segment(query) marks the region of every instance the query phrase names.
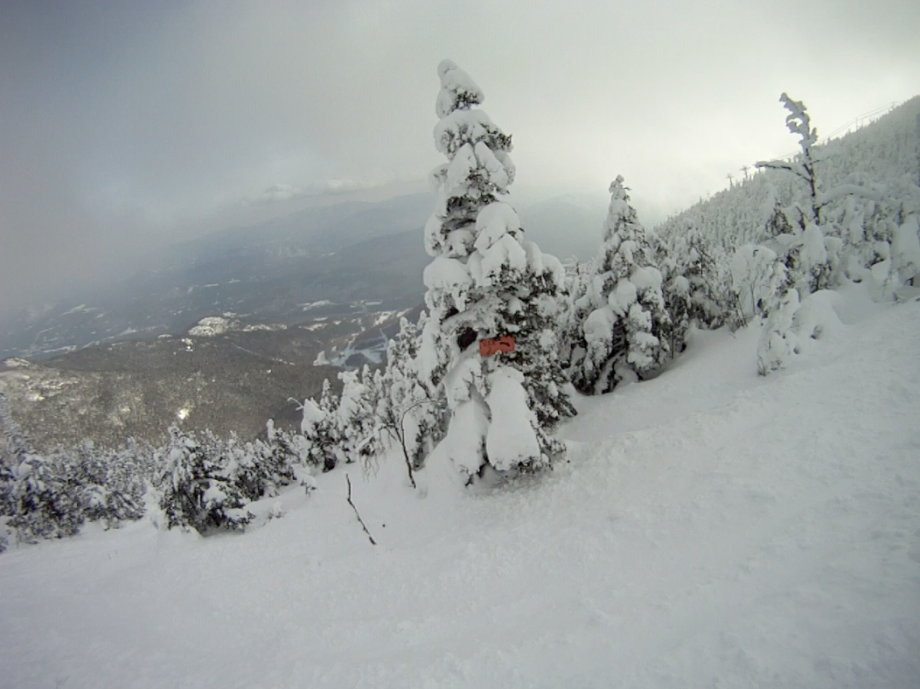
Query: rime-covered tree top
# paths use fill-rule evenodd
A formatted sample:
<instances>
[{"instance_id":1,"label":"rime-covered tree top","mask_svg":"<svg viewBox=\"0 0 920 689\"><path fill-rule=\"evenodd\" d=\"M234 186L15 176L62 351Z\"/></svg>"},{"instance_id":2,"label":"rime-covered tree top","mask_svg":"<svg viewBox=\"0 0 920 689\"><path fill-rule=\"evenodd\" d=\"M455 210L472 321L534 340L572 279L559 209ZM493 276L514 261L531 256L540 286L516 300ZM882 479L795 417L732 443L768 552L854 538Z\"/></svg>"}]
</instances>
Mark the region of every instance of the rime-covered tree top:
<instances>
[{"instance_id":1,"label":"rime-covered tree top","mask_svg":"<svg viewBox=\"0 0 920 689\"><path fill-rule=\"evenodd\" d=\"M432 171L431 179L438 192L437 205L425 228L426 249L431 256L466 257L472 249L474 224L479 210L507 192L514 178L515 168L508 154L511 149L511 137L503 133L478 106L484 99L484 93L467 74L450 60L443 60L438 69L441 85L436 104L436 112L439 118L434 130L435 148L449 160Z\"/></svg>"},{"instance_id":2,"label":"rime-covered tree top","mask_svg":"<svg viewBox=\"0 0 920 689\"><path fill-rule=\"evenodd\" d=\"M786 118L786 122L789 132L800 135L800 140L803 150L813 145L817 142L817 129L810 126L810 118L803 102L792 99L785 92L781 94L780 100L784 106L790 113Z\"/></svg>"},{"instance_id":3,"label":"rime-covered tree top","mask_svg":"<svg viewBox=\"0 0 920 689\"><path fill-rule=\"evenodd\" d=\"M436 113L439 118L443 118L456 110L468 110L471 106L481 104L485 97L483 92L464 70L460 69L452 60L446 59L438 65L438 73L441 83L441 89L437 97L436 106Z\"/></svg>"},{"instance_id":4,"label":"rime-covered tree top","mask_svg":"<svg viewBox=\"0 0 920 689\"><path fill-rule=\"evenodd\" d=\"M647 241L644 229L638 219L637 213L630 203L628 189L624 184L624 179L620 174L610 185L611 199L604 230L604 240L602 262L599 267L601 272L611 271L615 280L627 277L635 266L648 264L642 253L647 247Z\"/></svg>"},{"instance_id":5,"label":"rime-covered tree top","mask_svg":"<svg viewBox=\"0 0 920 689\"><path fill-rule=\"evenodd\" d=\"M624 231L630 231L641 230L636 211L631 205L628 189L624 184L624 179L622 175L618 175L616 179L609 185L609 192L611 196L605 228L604 241L608 242L616 236L621 236Z\"/></svg>"}]
</instances>

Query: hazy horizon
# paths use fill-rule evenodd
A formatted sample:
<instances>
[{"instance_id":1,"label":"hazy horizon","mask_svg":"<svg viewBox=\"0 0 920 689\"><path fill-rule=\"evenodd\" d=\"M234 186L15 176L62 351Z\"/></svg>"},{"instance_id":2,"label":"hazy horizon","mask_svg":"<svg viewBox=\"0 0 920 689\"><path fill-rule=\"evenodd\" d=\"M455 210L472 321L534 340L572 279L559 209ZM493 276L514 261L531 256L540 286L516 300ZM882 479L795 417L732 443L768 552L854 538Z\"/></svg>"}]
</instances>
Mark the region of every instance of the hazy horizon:
<instances>
[{"instance_id":1,"label":"hazy horizon","mask_svg":"<svg viewBox=\"0 0 920 689\"><path fill-rule=\"evenodd\" d=\"M797 144L786 130L779 95L783 90L806 103L820 134L827 134L871 110L913 97L920 82L920 45L914 39L920 8L907 0L886 0L869 6L854 0L747 4L731 2L614 4L589 1L532 5L472 1L462 6L401 0L390 2L207 2L196 0L143 4L104 2L6 2L0 13L0 314L28 303L57 299L75 284L130 270L142 253L183 238L288 212L303 204L421 189L427 172L442 161L432 143L438 61L450 56L473 77L487 94L483 109L514 139L519 188L602 195L613 177L623 173L646 220L670 214L727 185L726 175L760 159L791 153Z\"/></svg>"}]
</instances>

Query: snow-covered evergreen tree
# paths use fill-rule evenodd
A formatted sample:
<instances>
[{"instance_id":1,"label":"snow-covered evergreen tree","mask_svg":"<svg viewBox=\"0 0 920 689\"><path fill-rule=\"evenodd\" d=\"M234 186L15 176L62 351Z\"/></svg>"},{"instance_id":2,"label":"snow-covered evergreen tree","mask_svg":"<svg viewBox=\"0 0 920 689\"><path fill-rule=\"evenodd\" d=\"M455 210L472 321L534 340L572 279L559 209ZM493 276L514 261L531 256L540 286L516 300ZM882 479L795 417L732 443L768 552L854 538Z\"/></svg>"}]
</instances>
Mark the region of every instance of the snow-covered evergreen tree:
<instances>
[{"instance_id":1,"label":"snow-covered evergreen tree","mask_svg":"<svg viewBox=\"0 0 920 689\"><path fill-rule=\"evenodd\" d=\"M224 456L214 456L214 449L197 439L194 433L183 431L172 425L169 430L169 440L159 473L157 484L160 490L160 506L167 519L167 528L180 527L191 527L203 535L216 529L243 530L254 516L245 508L248 501L239 483L228 474L227 466L230 461Z\"/></svg>"},{"instance_id":2,"label":"snow-covered evergreen tree","mask_svg":"<svg viewBox=\"0 0 920 689\"><path fill-rule=\"evenodd\" d=\"M595 267L593 258L583 262L576 261L569 259L565 265L565 283L563 295L559 343L560 358L567 370L575 355L575 351L582 345L582 325L589 312L583 308L589 302L583 298L588 293ZM579 304L584 306L579 309Z\"/></svg>"},{"instance_id":3,"label":"snow-covered evergreen tree","mask_svg":"<svg viewBox=\"0 0 920 689\"><path fill-rule=\"evenodd\" d=\"M30 438L13 418L7 398L0 392L0 425L2 429L3 451L0 457L0 513L7 516L6 526L14 532L17 542L32 543L43 538L58 538L76 534L85 520L79 487L75 482L68 461L63 461L62 452L50 460L36 453ZM6 535L0 534L5 542Z\"/></svg>"},{"instance_id":4,"label":"snow-covered evergreen tree","mask_svg":"<svg viewBox=\"0 0 920 689\"><path fill-rule=\"evenodd\" d=\"M381 430L376 414L378 393L373 375L367 365L363 369L343 372L338 375L343 385L336 413L336 421L340 443L338 450L340 459L350 463L359 459L367 460L378 455L381 450Z\"/></svg>"},{"instance_id":5,"label":"snow-covered evergreen tree","mask_svg":"<svg viewBox=\"0 0 920 689\"><path fill-rule=\"evenodd\" d=\"M920 271L920 188L904 177L883 185L859 185L857 194L852 194L827 214L838 229L841 242L840 257L841 270L849 279L859 282L870 278L884 295L889 295L904 283L918 284L915 277Z\"/></svg>"},{"instance_id":6,"label":"snow-covered evergreen tree","mask_svg":"<svg viewBox=\"0 0 920 689\"><path fill-rule=\"evenodd\" d=\"M798 118L793 127L808 149L791 162L765 166L745 183L723 191L670 218L655 230L690 281L694 303L700 305L697 322L706 327L717 327L724 322L734 323L732 299L724 301L718 273L741 245L761 245L775 252L786 267L789 282L803 295L839 284L843 279L874 284L880 297L895 294L903 283L914 280L920 260L920 241L917 234L917 212L920 202L915 152L920 144L916 121L920 108L920 98L914 98L877 121L843 137L812 144L810 120L806 128ZM694 274L689 256L700 245L716 271L705 271L707 278ZM801 165L804 158L810 159L814 177ZM693 236L695 246L691 248L687 236Z\"/></svg>"},{"instance_id":7,"label":"snow-covered evergreen tree","mask_svg":"<svg viewBox=\"0 0 920 689\"><path fill-rule=\"evenodd\" d=\"M265 495L273 496L278 494L282 488L294 482L295 478L294 466L299 460L291 434L275 427L274 422L270 419L266 425L266 441L261 447L258 456L258 461L262 483L262 492L260 496Z\"/></svg>"},{"instance_id":8,"label":"snow-covered evergreen tree","mask_svg":"<svg viewBox=\"0 0 920 689\"><path fill-rule=\"evenodd\" d=\"M92 521L101 521L109 528L118 526L120 522L140 519L144 513L144 495L147 489L145 462L136 455L136 446L132 445L116 450L98 449L92 441L86 440L70 452L62 455L62 463L67 463L72 485L77 486L86 518Z\"/></svg>"},{"instance_id":9,"label":"snow-covered evergreen tree","mask_svg":"<svg viewBox=\"0 0 920 689\"><path fill-rule=\"evenodd\" d=\"M434 259L425 270L426 302L431 316L424 329L419 360L422 377L436 386L441 384L451 413L446 439L448 452L459 468L473 476L487 464L501 471L534 470L547 467L564 448L548 434L556 422L575 413L562 388L564 380L558 359L557 338L559 312L558 295L564 283L564 271L556 258L544 256L534 244L525 241L516 211L501 200L514 178L515 169L510 159L511 137L503 133L478 106L485 99L480 88L452 62L446 59L438 67L441 84L436 106L435 144L448 160L431 174L438 191L436 208L425 228L426 249ZM516 339L515 352L482 358L476 345L480 339L511 335Z\"/></svg>"},{"instance_id":10,"label":"snow-covered evergreen tree","mask_svg":"<svg viewBox=\"0 0 920 689\"><path fill-rule=\"evenodd\" d=\"M611 391L619 381L629 377L643 378L657 370L670 355L670 346L665 335L670 323L662 292L662 274L652 263L652 247L632 205L621 175L610 184L611 201L604 232L604 240L590 289L579 306L584 310L593 307L582 326L584 356L573 364L573 381L578 388L587 393Z\"/></svg>"},{"instance_id":11,"label":"snow-covered evergreen tree","mask_svg":"<svg viewBox=\"0 0 920 689\"><path fill-rule=\"evenodd\" d=\"M30 437L14 419L12 413L8 399L4 393L0 392L0 463L6 462L9 467L18 463L26 454L35 454L34 446Z\"/></svg>"},{"instance_id":12,"label":"snow-covered evergreen tree","mask_svg":"<svg viewBox=\"0 0 920 689\"><path fill-rule=\"evenodd\" d=\"M33 543L42 538L59 538L76 534L85 520L80 488L72 479L65 462L49 460L37 454L27 453L20 456L20 462L11 468L11 483L7 498L8 527L13 529L19 542Z\"/></svg>"},{"instance_id":13,"label":"snow-covered evergreen tree","mask_svg":"<svg viewBox=\"0 0 920 689\"><path fill-rule=\"evenodd\" d=\"M403 317L400 321L400 328L395 338L389 342L387 353L387 365L381 381L376 415L382 427L400 445L412 470L421 469L426 457L441 439L446 425L444 417L445 401L437 396L444 388L429 385L419 374L418 354L421 342L421 333L427 322L427 313L423 311L417 324Z\"/></svg>"},{"instance_id":14,"label":"snow-covered evergreen tree","mask_svg":"<svg viewBox=\"0 0 920 689\"><path fill-rule=\"evenodd\" d=\"M321 466L324 472L329 471L335 468L342 453L341 448L342 442L337 421L338 400L332 391L329 381L325 379L319 402L309 399L305 400L302 408L303 416L301 427L301 432L307 443L307 461L316 466Z\"/></svg>"},{"instance_id":15,"label":"snow-covered evergreen tree","mask_svg":"<svg viewBox=\"0 0 920 689\"><path fill-rule=\"evenodd\" d=\"M667 344L672 357L681 353L685 347L686 337L694 315L694 307L690 281L684 274L683 268L671 254L666 244L660 241L653 233L649 238L652 244L654 261L662 276L662 294L670 322L662 326L662 337Z\"/></svg>"}]
</instances>

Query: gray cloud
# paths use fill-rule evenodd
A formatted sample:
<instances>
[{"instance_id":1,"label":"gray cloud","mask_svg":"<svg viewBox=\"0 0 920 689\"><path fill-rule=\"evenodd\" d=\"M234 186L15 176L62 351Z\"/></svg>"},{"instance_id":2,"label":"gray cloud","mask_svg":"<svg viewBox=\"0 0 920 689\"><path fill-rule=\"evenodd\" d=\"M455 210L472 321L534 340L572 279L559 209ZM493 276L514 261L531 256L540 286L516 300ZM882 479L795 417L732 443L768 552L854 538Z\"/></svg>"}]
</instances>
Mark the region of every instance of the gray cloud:
<instances>
[{"instance_id":1,"label":"gray cloud","mask_svg":"<svg viewBox=\"0 0 920 689\"><path fill-rule=\"evenodd\" d=\"M670 1L462 2L341 0L301 2L3 3L0 16L0 311L33 298L49 298L80 276L103 276L143 249L240 219L244 200L290 201L320 193L326 180L359 180L357 186L420 178L439 161L432 142L437 61L449 55L475 78L487 93L485 109L514 139L519 184L565 191L603 191L612 177L622 172L638 198L659 212L673 211L725 185L725 175L754 160L790 152L796 143L785 131L778 95L783 90L806 102L821 132L828 132L862 112L913 96L920 81L919 7L913 0L740 2L733 0Z\"/></svg>"}]
</instances>

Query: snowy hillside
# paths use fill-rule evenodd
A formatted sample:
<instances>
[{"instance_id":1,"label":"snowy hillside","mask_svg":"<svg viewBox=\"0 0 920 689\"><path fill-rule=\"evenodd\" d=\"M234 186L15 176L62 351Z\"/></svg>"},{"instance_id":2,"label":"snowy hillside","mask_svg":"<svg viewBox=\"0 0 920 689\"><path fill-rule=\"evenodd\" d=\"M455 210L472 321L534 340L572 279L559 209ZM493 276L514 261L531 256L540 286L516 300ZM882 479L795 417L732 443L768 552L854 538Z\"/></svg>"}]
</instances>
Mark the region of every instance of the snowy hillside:
<instances>
[{"instance_id":1,"label":"snowy hillside","mask_svg":"<svg viewBox=\"0 0 920 689\"><path fill-rule=\"evenodd\" d=\"M318 488L307 496L300 487L257 505L263 519L244 535L200 536L156 529L146 520L106 533L93 524L75 538L12 548L0 557L0 686L22 689L56 687L331 687L806 687L920 687L920 435L916 403L920 393L920 302L878 306L854 285L833 301L841 324L770 378L756 376L757 322L737 333L691 331L688 351L653 381L619 387L611 396L577 399L580 415L560 431L570 445L569 460L547 475L500 489L464 489L446 460L435 453L417 474L419 490L409 488L401 458L391 453L372 477L348 464L355 504L378 545L372 546L347 501L343 471L317 476Z\"/></svg>"},{"instance_id":2,"label":"snowy hillside","mask_svg":"<svg viewBox=\"0 0 920 689\"><path fill-rule=\"evenodd\" d=\"M920 184L920 97L914 97L875 122L839 138L819 142L821 161L819 171L822 188L827 191L843 187L863 185L896 197L902 203L910 197L912 185ZM773 170L753 171L745 170L731 186L673 216L656 228L656 232L668 241L674 241L689 228L696 228L704 234L717 239L729 254L745 243L762 243L776 232L769 225L777 209L790 205L800 192L801 180L783 171ZM840 205L839 213L846 213L842 203L831 204L830 212ZM777 128L782 127L781 109L777 108ZM790 136L790 150L795 142Z\"/></svg>"}]
</instances>

